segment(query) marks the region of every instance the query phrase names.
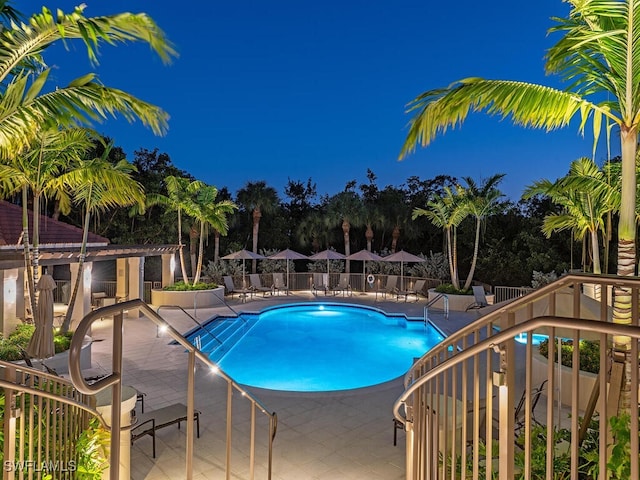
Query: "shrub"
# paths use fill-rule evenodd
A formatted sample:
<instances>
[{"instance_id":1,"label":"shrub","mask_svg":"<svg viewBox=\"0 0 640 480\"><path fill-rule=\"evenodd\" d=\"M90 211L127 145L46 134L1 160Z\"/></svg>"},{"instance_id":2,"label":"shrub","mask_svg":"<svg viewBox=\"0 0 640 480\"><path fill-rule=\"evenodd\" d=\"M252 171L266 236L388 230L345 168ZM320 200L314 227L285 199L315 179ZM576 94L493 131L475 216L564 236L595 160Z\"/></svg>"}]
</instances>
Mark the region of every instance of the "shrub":
<instances>
[{"instance_id":1,"label":"shrub","mask_svg":"<svg viewBox=\"0 0 640 480\"><path fill-rule=\"evenodd\" d=\"M472 289L459 289L455 288L452 284L442 284L435 288L435 291L438 293L450 294L455 295L473 295Z\"/></svg>"},{"instance_id":2,"label":"shrub","mask_svg":"<svg viewBox=\"0 0 640 480\"><path fill-rule=\"evenodd\" d=\"M192 291L212 289L218 286L216 283L208 283L200 282L194 285L187 284L183 281L179 281L172 285L167 286L162 289L168 291Z\"/></svg>"},{"instance_id":3,"label":"shrub","mask_svg":"<svg viewBox=\"0 0 640 480\"><path fill-rule=\"evenodd\" d=\"M580 340L579 344L580 358L580 370L593 373L598 373L600 364L600 349L599 342L586 340ZM561 353L562 365L572 367L574 345L572 340L564 339L561 344ZM539 348L540 354L548 359L549 339L541 341ZM553 360L557 363L557 357Z\"/></svg>"},{"instance_id":4,"label":"shrub","mask_svg":"<svg viewBox=\"0 0 640 480\"><path fill-rule=\"evenodd\" d=\"M0 338L0 359L7 361L17 361L23 358L22 353L26 348L35 330L35 326L31 324L20 324L13 333L6 338ZM55 353L60 353L69 349L70 342L74 332L69 332L62 334L54 332L54 341Z\"/></svg>"}]
</instances>

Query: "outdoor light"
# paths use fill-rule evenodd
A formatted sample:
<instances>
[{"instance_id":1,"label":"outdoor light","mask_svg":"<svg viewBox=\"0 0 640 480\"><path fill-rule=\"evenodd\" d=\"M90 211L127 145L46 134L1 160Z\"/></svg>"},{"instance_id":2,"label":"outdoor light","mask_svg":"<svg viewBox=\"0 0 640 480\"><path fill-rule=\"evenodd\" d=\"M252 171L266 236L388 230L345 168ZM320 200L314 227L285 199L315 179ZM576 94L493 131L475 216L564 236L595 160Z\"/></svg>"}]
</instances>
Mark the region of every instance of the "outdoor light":
<instances>
[{"instance_id":1,"label":"outdoor light","mask_svg":"<svg viewBox=\"0 0 640 480\"><path fill-rule=\"evenodd\" d=\"M92 278L91 273L91 269L89 266L85 266L84 270L83 271L83 280L85 287L87 287L91 285Z\"/></svg>"},{"instance_id":2,"label":"outdoor light","mask_svg":"<svg viewBox=\"0 0 640 480\"><path fill-rule=\"evenodd\" d=\"M6 278L4 284L4 303L16 303L16 278Z\"/></svg>"},{"instance_id":3,"label":"outdoor light","mask_svg":"<svg viewBox=\"0 0 640 480\"><path fill-rule=\"evenodd\" d=\"M170 268L171 274L174 274L176 266L176 263L175 256L172 256L170 260Z\"/></svg>"},{"instance_id":4,"label":"outdoor light","mask_svg":"<svg viewBox=\"0 0 640 480\"><path fill-rule=\"evenodd\" d=\"M506 372L501 370L499 371L494 371L493 374L493 385L499 387L507 386L506 385Z\"/></svg>"}]
</instances>

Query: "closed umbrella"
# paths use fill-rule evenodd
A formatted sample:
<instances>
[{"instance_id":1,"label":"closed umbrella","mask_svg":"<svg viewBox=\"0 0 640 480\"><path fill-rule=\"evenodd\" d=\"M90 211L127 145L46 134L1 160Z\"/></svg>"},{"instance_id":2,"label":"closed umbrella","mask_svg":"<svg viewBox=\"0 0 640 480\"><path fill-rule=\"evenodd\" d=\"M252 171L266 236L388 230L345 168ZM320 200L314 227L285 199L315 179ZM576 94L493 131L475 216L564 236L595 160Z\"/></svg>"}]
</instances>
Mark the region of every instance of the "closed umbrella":
<instances>
[{"instance_id":1,"label":"closed umbrella","mask_svg":"<svg viewBox=\"0 0 640 480\"><path fill-rule=\"evenodd\" d=\"M266 259L281 260L286 260L286 267L287 281L286 285L290 287L289 270L289 260L297 260L308 259L309 257L303 254L297 252L290 249L286 249L268 257Z\"/></svg>"},{"instance_id":2,"label":"closed umbrella","mask_svg":"<svg viewBox=\"0 0 640 480\"><path fill-rule=\"evenodd\" d=\"M404 290L403 279L403 265L405 262L410 263L421 262L425 262L425 259L412 254L403 250L402 250L395 253L382 258L383 261L400 262L401 266L401 286L400 290Z\"/></svg>"},{"instance_id":3,"label":"closed umbrella","mask_svg":"<svg viewBox=\"0 0 640 480\"><path fill-rule=\"evenodd\" d=\"M54 300L53 295L53 291L56 287L55 281L50 274L44 274L39 280L37 284L39 295L34 319L35 325L35 331L27 346L27 352L32 358L43 359L51 357L55 354L55 350L53 338Z\"/></svg>"},{"instance_id":4,"label":"closed umbrella","mask_svg":"<svg viewBox=\"0 0 640 480\"><path fill-rule=\"evenodd\" d=\"M242 270L243 280L243 288L247 287L246 286L245 273L245 260L248 259L252 260L256 259L263 259L267 258L262 255L243 249L221 257L221 259L230 260L242 260L242 264L243 266Z\"/></svg>"},{"instance_id":5,"label":"closed umbrella","mask_svg":"<svg viewBox=\"0 0 640 480\"><path fill-rule=\"evenodd\" d=\"M346 257L346 259L350 260L363 261L363 291L366 290L365 276L366 276L366 260L373 261L380 261L384 259L376 254L369 251L369 250L364 249L357 252Z\"/></svg>"}]
</instances>

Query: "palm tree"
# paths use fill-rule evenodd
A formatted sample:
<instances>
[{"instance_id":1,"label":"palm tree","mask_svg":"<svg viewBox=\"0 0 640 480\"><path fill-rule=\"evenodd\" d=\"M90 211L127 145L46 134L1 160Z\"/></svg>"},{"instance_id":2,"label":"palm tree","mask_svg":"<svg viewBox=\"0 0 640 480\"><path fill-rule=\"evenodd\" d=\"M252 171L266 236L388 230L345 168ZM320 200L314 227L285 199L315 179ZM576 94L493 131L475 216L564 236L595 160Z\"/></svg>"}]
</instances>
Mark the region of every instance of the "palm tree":
<instances>
[{"instance_id":1,"label":"palm tree","mask_svg":"<svg viewBox=\"0 0 640 480\"><path fill-rule=\"evenodd\" d=\"M0 157L11 158L29 146L43 126L50 124L69 127L84 125L120 114L130 121L137 119L160 135L166 131L168 116L161 108L140 100L124 91L105 86L97 81L94 74L87 74L73 81L67 86L56 86L48 91L44 90L51 69L45 63L42 54L48 46L59 40L79 39L85 43L90 61L97 63L97 50L102 43L116 44L137 41L147 42L165 63L176 54L165 35L147 15L126 13L88 18L83 15L84 6L79 6L70 15L59 11L53 13L46 8L31 17L27 23L13 22L0 30L0 81L4 86L0 99ZM6 2L2 2L1 7L6 7Z\"/></svg>"},{"instance_id":2,"label":"palm tree","mask_svg":"<svg viewBox=\"0 0 640 480\"><path fill-rule=\"evenodd\" d=\"M317 211L311 211L313 212L305 217L299 224L297 230L297 238L299 243L303 246L311 245L310 246L311 251L316 252L321 251L323 243L327 245L328 249L328 235L326 223L322 214Z\"/></svg>"},{"instance_id":3,"label":"palm tree","mask_svg":"<svg viewBox=\"0 0 640 480\"><path fill-rule=\"evenodd\" d=\"M23 222L23 241L29 300L33 312L35 312L35 288L39 263L39 218L42 200L55 199L59 201L60 207L65 214L70 211L70 199L65 188L59 184L59 177L68 167L71 162L78 159L93 146L90 133L87 129L42 129L33 141L32 148L0 165L0 190L4 198L20 192L22 196ZM33 215L33 240L30 239L28 219L28 209L29 199L32 203Z\"/></svg>"},{"instance_id":4,"label":"palm tree","mask_svg":"<svg viewBox=\"0 0 640 480\"><path fill-rule=\"evenodd\" d=\"M496 187L504 177L504 174L496 174L485 180L479 187L471 177L462 177L468 186L460 189L463 204L468 213L475 218L476 222L474 248L473 256L469 272L463 288L467 291L471 286L472 282L477 260L479 247L481 226L487 217L498 213L504 209L498 202L500 198L504 196Z\"/></svg>"},{"instance_id":5,"label":"palm tree","mask_svg":"<svg viewBox=\"0 0 640 480\"><path fill-rule=\"evenodd\" d=\"M249 182L241 189L237 192L237 201L251 214L252 222L252 251L258 254L258 244L259 226L263 213L271 213L275 211L279 203L279 199L275 189L266 185L266 181L258 181L256 182ZM257 268L257 263L254 259L252 262L252 272L256 274Z\"/></svg>"},{"instance_id":6,"label":"palm tree","mask_svg":"<svg viewBox=\"0 0 640 480\"><path fill-rule=\"evenodd\" d=\"M113 145L107 146L101 157L79 162L66 173L60 176L58 180L59 184L73 192L73 202L83 207L83 233L81 249L78 261L78 271L82 272L85 258L89 227L92 215L106 210L110 208L128 206L133 204L144 205L144 192L142 186L131 177L132 173L136 171L135 167L126 160L122 160L115 164L111 163L108 159L109 153ZM72 292L64 321L60 329L64 334L70 328L72 314L82 277L79 272Z\"/></svg>"},{"instance_id":7,"label":"palm tree","mask_svg":"<svg viewBox=\"0 0 640 480\"><path fill-rule=\"evenodd\" d=\"M455 194L449 187L444 187L444 195L428 202L426 208L415 208L412 214L413 221L420 216L426 216L431 222L435 226L443 229L444 232L452 286L457 289L461 289L458 275L457 254L457 227L468 214L461 201L459 196Z\"/></svg>"},{"instance_id":8,"label":"palm tree","mask_svg":"<svg viewBox=\"0 0 640 480\"><path fill-rule=\"evenodd\" d=\"M179 250L179 256L183 280L185 284L189 284L189 278L187 274L182 241L182 211L188 212L192 208L194 200L200 190L207 186L203 182L183 177L178 177L171 175L165 178L165 184L167 191L167 195L158 194L148 195L146 202L146 207L157 205L161 205L177 212L177 230Z\"/></svg>"},{"instance_id":9,"label":"palm tree","mask_svg":"<svg viewBox=\"0 0 640 480\"><path fill-rule=\"evenodd\" d=\"M218 191L216 187L206 185L199 189L193 203L186 207L186 212L197 221L200 227L199 234L199 244L197 264L195 271L193 282L194 286L199 281L202 269L204 250L204 238L210 225L215 231L222 235L226 235L228 231L228 224L227 215L231 214L237 207L234 203L229 200L223 200L216 202Z\"/></svg>"},{"instance_id":10,"label":"palm tree","mask_svg":"<svg viewBox=\"0 0 640 480\"><path fill-rule=\"evenodd\" d=\"M571 229L574 233L576 239L581 240L588 235L591 245L593 264L593 273L597 274L601 273L599 244L598 235L601 231L606 235L605 219L608 213L616 211L619 204L619 194L615 188L607 182L605 175L591 159L581 158L572 162L568 175L554 182L544 179L536 182L527 188L522 197L526 199L538 194L546 195L555 203L564 207L564 212L557 214L550 214L545 217L542 227L543 233L549 238L553 232Z\"/></svg>"},{"instance_id":11,"label":"palm tree","mask_svg":"<svg viewBox=\"0 0 640 480\"><path fill-rule=\"evenodd\" d=\"M485 111L489 114L512 118L515 123L526 127L541 128L548 131L567 126L576 115L580 117L580 131L584 131L587 121L592 120L595 149L604 120L619 128L622 164L621 202L619 211L617 274L621 276L634 276L636 260L636 155L640 117L640 84L637 80L640 70L640 0L568 0L571 10L567 19L555 19L558 23L549 31L562 33L563 37L546 53L546 71L559 75L570 86L565 90L524 82L469 78L453 83L448 87L425 92L410 103L409 111L415 113L410 123L410 129L400 154L401 158L414 150L418 144L425 146L432 142L436 135L463 122L470 111ZM613 322L623 324L631 323L632 295L630 288L615 286ZM627 337L614 337L614 345L617 350L629 352L631 340ZM629 396L624 394L622 406L628 407ZM628 383L625 392L632 388Z\"/></svg>"},{"instance_id":12,"label":"palm tree","mask_svg":"<svg viewBox=\"0 0 640 480\"><path fill-rule=\"evenodd\" d=\"M343 233L343 237L345 252L345 256L350 256L350 230L352 225L357 225L361 223L363 215L363 205L361 199L355 192L346 190L335 195L329 200L327 221L332 225L340 222ZM350 272L350 261L346 259L345 270L346 274Z\"/></svg>"}]
</instances>

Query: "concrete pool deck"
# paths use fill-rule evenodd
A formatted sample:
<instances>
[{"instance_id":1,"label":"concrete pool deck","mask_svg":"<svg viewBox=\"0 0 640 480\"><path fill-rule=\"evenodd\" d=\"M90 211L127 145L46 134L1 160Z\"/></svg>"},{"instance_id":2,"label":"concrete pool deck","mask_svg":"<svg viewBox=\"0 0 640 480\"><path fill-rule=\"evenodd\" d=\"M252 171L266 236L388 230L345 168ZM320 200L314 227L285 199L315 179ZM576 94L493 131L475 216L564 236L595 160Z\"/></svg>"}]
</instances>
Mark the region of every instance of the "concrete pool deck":
<instances>
[{"instance_id":1,"label":"concrete pool deck","mask_svg":"<svg viewBox=\"0 0 640 480\"><path fill-rule=\"evenodd\" d=\"M306 393L281 392L249 388L269 410L278 413L278 429L274 443L273 480L324 479L405 479L404 432L398 432L398 445L393 447L392 406L402 391L402 379L398 379L380 385L342 392ZM145 412L178 402L186 403L187 364L184 348L169 344L169 338L158 334L155 324L143 317L136 319L125 317L123 384L131 385L145 394ZM195 440L194 479L220 478L225 464L224 450L226 383L214 376L206 368L197 368L195 406L201 413L201 437ZM184 477L185 430L173 426L157 431L157 459L151 458L151 437L146 437L136 441L131 450L131 479L172 479ZM394 297L376 299L374 294L346 296L320 295L316 297L309 292L296 292L288 296L256 296L243 304L236 298L226 301L236 311L258 311L277 304L304 302L341 302L374 306L390 313L403 313L410 317L423 317L425 300L414 303L396 302ZM94 368L110 371L112 321L106 318L94 324L92 354ZM243 458L249 436L247 421L234 424L233 478L248 478L247 465ZM477 319L478 312L451 312L448 319L438 310L430 310L430 318L446 335ZM159 312L177 330L184 333L194 327L194 322L178 310L163 309ZM194 317L203 322L215 314L228 314L228 306L196 310ZM258 465L255 478L266 478L266 466ZM247 413L234 402L234 414L248 418ZM263 440L258 436L259 445L266 443L266 433ZM263 455L258 455L258 462L267 458ZM259 428L259 436L265 428Z\"/></svg>"}]
</instances>

